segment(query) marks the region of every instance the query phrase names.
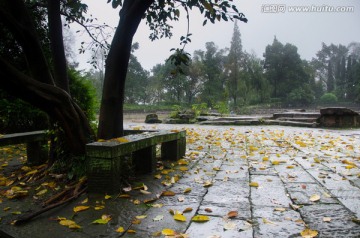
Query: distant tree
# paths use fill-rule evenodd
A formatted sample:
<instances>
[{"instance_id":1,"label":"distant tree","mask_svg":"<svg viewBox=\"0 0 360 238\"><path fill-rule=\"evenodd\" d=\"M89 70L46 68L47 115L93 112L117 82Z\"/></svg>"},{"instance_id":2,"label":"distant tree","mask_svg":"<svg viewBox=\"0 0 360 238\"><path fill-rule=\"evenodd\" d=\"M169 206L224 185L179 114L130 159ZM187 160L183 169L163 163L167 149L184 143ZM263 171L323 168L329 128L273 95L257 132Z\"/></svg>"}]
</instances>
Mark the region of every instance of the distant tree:
<instances>
[{"instance_id":1,"label":"distant tree","mask_svg":"<svg viewBox=\"0 0 360 238\"><path fill-rule=\"evenodd\" d=\"M186 104L190 105L194 103L196 99L199 95L203 89L203 86L204 76L202 73L201 66L201 62L197 61L192 60L192 61L189 66L186 75L186 82L184 86L184 90L186 99Z\"/></svg>"},{"instance_id":2,"label":"distant tree","mask_svg":"<svg viewBox=\"0 0 360 238\"><path fill-rule=\"evenodd\" d=\"M213 107L217 101L223 101L228 97L225 97L224 93L226 85L225 82L224 68L225 58L225 50L218 50L218 48L214 42L206 42L206 51L199 50L194 52L194 60L202 63L202 68L203 72L203 90L200 96L202 101L207 103L209 107Z\"/></svg>"},{"instance_id":3,"label":"distant tree","mask_svg":"<svg viewBox=\"0 0 360 238\"><path fill-rule=\"evenodd\" d=\"M136 56L133 54L139 47L139 43L134 43L132 49L132 53L130 57L127 75L125 87L125 102L133 104L137 103L141 103L146 104L149 98L149 93L147 89L149 85L149 72L142 68L142 67Z\"/></svg>"},{"instance_id":4,"label":"distant tree","mask_svg":"<svg viewBox=\"0 0 360 238\"><path fill-rule=\"evenodd\" d=\"M346 99L351 101L355 101L359 102L360 100L360 46L360 42L351 42L348 47L349 51L349 55L347 59L346 70L346 83L347 81L346 90Z\"/></svg>"},{"instance_id":5,"label":"distant tree","mask_svg":"<svg viewBox=\"0 0 360 238\"><path fill-rule=\"evenodd\" d=\"M227 78L227 89L229 96L233 103L236 108L239 101L236 99L242 95L244 95L244 93L246 82L239 82L242 80L244 81L245 79L241 77L241 73L244 69L244 54L242 48L241 36L239 28L235 21L233 32L229 53L227 57L227 61L225 66L228 75ZM242 90L240 90L242 84Z\"/></svg>"},{"instance_id":6,"label":"distant tree","mask_svg":"<svg viewBox=\"0 0 360 238\"><path fill-rule=\"evenodd\" d=\"M346 76L346 64L345 60L348 54L348 48L342 45L336 45L332 44L328 45L322 42L322 49L318 51L316 55L317 57L313 60L313 64L316 70L316 75L317 79L322 81L324 85L327 92L336 92L339 99L344 98L345 93L345 89L347 84L345 74Z\"/></svg>"},{"instance_id":7,"label":"distant tree","mask_svg":"<svg viewBox=\"0 0 360 238\"><path fill-rule=\"evenodd\" d=\"M264 103L268 101L270 97L271 89L269 82L266 79L264 74L263 63L254 53L252 54L246 54L248 53L244 54L245 58L244 60L245 66L244 70L247 74L246 78L248 78L248 83L253 90L252 99L253 103Z\"/></svg>"},{"instance_id":8,"label":"distant tree","mask_svg":"<svg viewBox=\"0 0 360 238\"><path fill-rule=\"evenodd\" d=\"M282 43L278 41L276 37L275 36L272 45L268 45L265 50L264 56L265 60L265 62L264 66L267 80L268 80L273 88L273 91L271 96L275 98L281 97L279 90L279 85L284 78L283 73L283 65L282 67L283 62L281 57L282 55L283 44Z\"/></svg>"},{"instance_id":9,"label":"distant tree","mask_svg":"<svg viewBox=\"0 0 360 238\"><path fill-rule=\"evenodd\" d=\"M163 85L162 81L163 77L164 77L162 72L163 64L156 64L151 70L152 74L149 79L149 86L148 90L150 93L150 103L159 105L165 101L165 94Z\"/></svg>"},{"instance_id":10,"label":"distant tree","mask_svg":"<svg viewBox=\"0 0 360 238\"><path fill-rule=\"evenodd\" d=\"M294 92L293 93L291 98L299 98L300 95L313 98L313 92L310 87L311 81L311 76L306 69L306 65L304 61L302 61L297 51L297 47L288 43L285 45L281 44L275 37L272 45L268 45L264 54L265 60L265 75L273 87L273 97L282 99L283 102L288 101L290 92Z\"/></svg>"}]
</instances>

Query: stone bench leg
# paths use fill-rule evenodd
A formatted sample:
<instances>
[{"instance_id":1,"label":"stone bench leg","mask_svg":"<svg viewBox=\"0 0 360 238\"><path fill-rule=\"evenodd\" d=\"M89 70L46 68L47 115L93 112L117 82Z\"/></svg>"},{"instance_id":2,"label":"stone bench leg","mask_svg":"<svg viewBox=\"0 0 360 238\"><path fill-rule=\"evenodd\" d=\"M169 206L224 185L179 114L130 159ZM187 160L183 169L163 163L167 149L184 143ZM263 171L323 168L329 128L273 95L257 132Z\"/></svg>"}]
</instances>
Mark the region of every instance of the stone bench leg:
<instances>
[{"instance_id":1,"label":"stone bench leg","mask_svg":"<svg viewBox=\"0 0 360 238\"><path fill-rule=\"evenodd\" d=\"M28 142L26 145L27 155L27 163L30 165L38 165L42 164L46 162L48 158L48 148L47 141L36 141L32 142Z\"/></svg>"},{"instance_id":2,"label":"stone bench leg","mask_svg":"<svg viewBox=\"0 0 360 238\"><path fill-rule=\"evenodd\" d=\"M156 170L156 145L155 145L133 152L132 155L132 162L135 168L135 173L139 175L144 174L150 173Z\"/></svg>"},{"instance_id":3,"label":"stone bench leg","mask_svg":"<svg viewBox=\"0 0 360 238\"><path fill-rule=\"evenodd\" d=\"M161 156L163 160L166 160L175 161L179 159L185 155L186 145L186 137L176 140L162 143L161 148Z\"/></svg>"},{"instance_id":4,"label":"stone bench leg","mask_svg":"<svg viewBox=\"0 0 360 238\"><path fill-rule=\"evenodd\" d=\"M88 184L88 191L94 193L103 193L114 194L120 192L120 186L121 178L124 164L125 156L110 158L104 158L88 157L88 166L87 170Z\"/></svg>"}]
</instances>

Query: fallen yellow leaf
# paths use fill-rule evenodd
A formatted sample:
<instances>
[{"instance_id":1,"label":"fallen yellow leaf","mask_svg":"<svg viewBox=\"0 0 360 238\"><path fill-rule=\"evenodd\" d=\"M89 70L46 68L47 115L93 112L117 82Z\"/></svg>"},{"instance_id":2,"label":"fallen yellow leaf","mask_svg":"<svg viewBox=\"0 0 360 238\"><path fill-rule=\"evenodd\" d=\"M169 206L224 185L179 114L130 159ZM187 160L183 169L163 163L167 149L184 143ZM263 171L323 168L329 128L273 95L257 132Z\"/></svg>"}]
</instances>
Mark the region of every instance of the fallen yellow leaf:
<instances>
[{"instance_id":1,"label":"fallen yellow leaf","mask_svg":"<svg viewBox=\"0 0 360 238\"><path fill-rule=\"evenodd\" d=\"M184 209L183 212L184 213L191 212L193 209L190 207L188 207Z\"/></svg>"},{"instance_id":2,"label":"fallen yellow leaf","mask_svg":"<svg viewBox=\"0 0 360 238\"><path fill-rule=\"evenodd\" d=\"M313 195L308 199L313 202L319 201L321 197L319 196L321 195L315 194Z\"/></svg>"},{"instance_id":3,"label":"fallen yellow leaf","mask_svg":"<svg viewBox=\"0 0 360 238\"><path fill-rule=\"evenodd\" d=\"M161 233L166 236L174 236L175 235L175 231L171 229L165 228L167 229L163 229Z\"/></svg>"},{"instance_id":4,"label":"fallen yellow leaf","mask_svg":"<svg viewBox=\"0 0 360 238\"><path fill-rule=\"evenodd\" d=\"M114 139L116 141L120 143L124 143L129 142L129 140L125 138L122 137Z\"/></svg>"},{"instance_id":5,"label":"fallen yellow leaf","mask_svg":"<svg viewBox=\"0 0 360 238\"><path fill-rule=\"evenodd\" d=\"M73 210L75 213L78 212L86 210L90 208L89 206L76 206L78 207L74 207Z\"/></svg>"},{"instance_id":6,"label":"fallen yellow leaf","mask_svg":"<svg viewBox=\"0 0 360 238\"><path fill-rule=\"evenodd\" d=\"M101 215L103 216L99 219L94 220L92 223L95 224L106 224L112 219L110 215Z\"/></svg>"},{"instance_id":7,"label":"fallen yellow leaf","mask_svg":"<svg viewBox=\"0 0 360 238\"><path fill-rule=\"evenodd\" d=\"M121 226L117 229L116 228L116 232L121 233L122 233L126 230Z\"/></svg>"},{"instance_id":8,"label":"fallen yellow leaf","mask_svg":"<svg viewBox=\"0 0 360 238\"><path fill-rule=\"evenodd\" d=\"M357 167L354 165L348 165L344 167L347 169L352 169Z\"/></svg>"},{"instance_id":9,"label":"fallen yellow leaf","mask_svg":"<svg viewBox=\"0 0 360 238\"><path fill-rule=\"evenodd\" d=\"M45 195L43 194L47 193L48 190L46 189L44 189L35 194L38 196Z\"/></svg>"},{"instance_id":10,"label":"fallen yellow leaf","mask_svg":"<svg viewBox=\"0 0 360 238\"><path fill-rule=\"evenodd\" d=\"M312 238L317 236L318 235L318 231L309 229L308 228L300 232L301 236L304 238Z\"/></svg>"},{"instance_id":11,"label":"fallen yellow leaf","mask_svg":"<svg viewBox=\"0 0 360 238\"><path fill-rule=\"evenodd\" d=\"M175 193L173 191L167 190L169 191L163 191L161 195L162 196L175 196Z\"/></svg>"},{"instance_id":12,"label":"fallen yellow leaf","mask_svg":"<svg viewBox=\"0 0 360 238\"><path fill-rule=\"evenodd\" d=\"M249 183L250 187L259 187L259 184L256 182L253 182Z\"/></svg>"},{"instance_id":13,"label":"fallen yellow leaf","mask_svg":"<svg viewBox=\"0 0 360 238\"><path fill-rule=\"evenodd\" d=\"M96 210L100 210L105 208L105 206L101 205L96 205L94 209Z\"/></svg>"},{"instance_id":14,"label":"fallen yellow leaf","mask_svg":"<svg viewBox=\"0 0 360 238\"><path fill-rule=\"evenodd\" d=\"M205 222L209 221L209 217L205 215L197 215L193 217L192 220L192 221L197 222Z\"/></svg>"},{"instance_id":15,"label":"fallen yellow leaf","mask_svg":"<svg viewBox=\"0 0 360 238\"><path fill-rule=\"evenodd\" d=\"M59 224L65 226L69 227L71 229L79 229L82 227L75 223L74 221L65 219L66 220L60 220Z\"/></svg>"},{"instance_id":16,"label":"fallen yellow leaf","mask_svg":"<svg viewBox=\"0 0 360 238\"><path fill-rule=\"evenodd\" d=\"M180 214L176 214L173 216L174 220L180 221L184 221L182 222L186 221L186 217L184 215Z\"/></svg>"},{"instance_id":17,"label":"fallen yellow leaf","mask_svg":"<svg viewBox=\"0 0 360 238\"><path fill-rule=\"evenodd\" d=\"M88 198L86 198L80 203L83 204L84 204L88 202Z\"/></svg>"}]
</instances>

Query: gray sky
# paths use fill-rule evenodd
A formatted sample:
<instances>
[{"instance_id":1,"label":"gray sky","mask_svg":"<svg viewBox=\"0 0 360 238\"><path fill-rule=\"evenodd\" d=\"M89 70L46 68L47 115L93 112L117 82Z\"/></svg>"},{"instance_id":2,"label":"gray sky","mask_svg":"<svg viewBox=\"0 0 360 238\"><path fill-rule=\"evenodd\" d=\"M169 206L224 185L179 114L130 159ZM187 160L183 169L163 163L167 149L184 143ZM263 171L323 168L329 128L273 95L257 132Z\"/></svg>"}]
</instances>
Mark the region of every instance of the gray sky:
<instances>
[{"instance_id":1,"label":"gray sky","mask_svg":"<svg viewBox=\"0 0 360 238\"><path fill-rule=\"evenodd\" d=\"M321 48L321 42L347 45L354 41L360 42L360 1L355 0L243 0L233 0L238 7L239 11L243 12L248 19L248 23L238 22L241 34L243 49L249 52L254 51L258 57L262 58L266 46L272 43L275 35L280 42L293 44L298 47L298 52L303 59L311 60ZM148 37L150 32L144 20L141 24L134 38L134 42L139 42L141 48L134 53L144 68L149 70L158 63L162 63L171 54L170 49L179 47L180 37L186 34L186 19L185 12L181 12L182 21L173 23L173 37L169 39L164 39L151 42ZM230 46L234 22L218 22L214 24L209 23L203 28L202 24L204 19L195 8L190 14L190 30L192 43L186 46L186 51L192 54L194 50L205 49L205 43L212 41L221 49ZM110 4L106 4L106 0L83 0L89 7L88 12L99 19L99 22L105 22L112 26L116 26L119 19L118 14L119 9L112 9ZM78 58L81 68L90 67L84 63L87 59L82 56ZM303 7L303 12L293 12L294 6ZM351 12L344 12L348 6L353 7ZM311 12L304 12L308 8ZM337 10L343 12L333 12Z\"/></svg>"}]
</instances>

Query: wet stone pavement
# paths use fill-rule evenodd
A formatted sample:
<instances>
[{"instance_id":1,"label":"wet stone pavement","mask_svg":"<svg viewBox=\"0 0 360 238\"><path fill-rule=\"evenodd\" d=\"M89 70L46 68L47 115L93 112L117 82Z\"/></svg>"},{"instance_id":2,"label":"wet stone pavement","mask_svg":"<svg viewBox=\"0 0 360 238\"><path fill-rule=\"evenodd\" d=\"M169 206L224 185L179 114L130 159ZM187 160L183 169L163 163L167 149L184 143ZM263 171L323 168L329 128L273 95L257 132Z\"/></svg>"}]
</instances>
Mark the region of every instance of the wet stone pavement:
<instances>
[{"instance_id":1,"label":"wet stone pavement","mask_svg":"<svg viewBox=\"0 0 360 238\"><path fill-rule=\"evenodd\" d=\"M0 203L1 215L0 230L14 237L139 237L164 237L174 231L180 237L204 238L273 237L305 237L304 230L317 237L360 237L360 130L337 130L313 129L271 126L265 127L190 126L176 126L176 129L187 129L187 149L186 156L177 162L169 163L164 162L156 173L131 180L131 191L123 192L106 200L103 194L86 194L70 204L53 210L22 226L13 226L8 224L15 216L2 211L5 207L21 210L30 209L31 203L7 201ZM57 217L63 217L74 220L82 229L73 230L58 224ZM90 209L74 214L73 207L77 206L87 197ZM106 224L93 224L92 221L99 218L104 214L110 215L112 219ZM170 128L165 125L152 126L141 124L141 129ZM208 221L198 222L192 220L198 214ZM174 214L182 214L181 221L175 220ZM124 232L115 232L120 227L124 227ZM94 210L95 206L103 206L102 210ZM140 127L129 123L128 127Z\"/></svg>"}]
</instances>

